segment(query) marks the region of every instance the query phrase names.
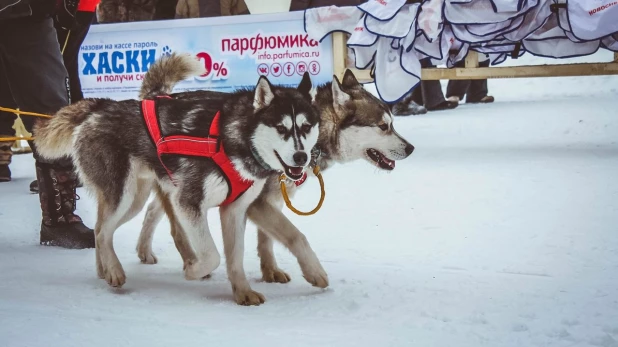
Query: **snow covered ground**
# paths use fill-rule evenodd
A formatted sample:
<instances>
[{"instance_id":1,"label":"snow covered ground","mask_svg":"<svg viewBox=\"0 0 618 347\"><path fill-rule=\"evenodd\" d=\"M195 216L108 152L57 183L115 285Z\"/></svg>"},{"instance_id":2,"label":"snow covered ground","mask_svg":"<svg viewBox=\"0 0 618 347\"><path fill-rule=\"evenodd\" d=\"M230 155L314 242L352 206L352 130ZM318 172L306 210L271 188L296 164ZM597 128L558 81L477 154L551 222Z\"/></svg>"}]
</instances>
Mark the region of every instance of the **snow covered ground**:
<instances>
[{"instance_id":1,"label":"snow covered ground","mask_svg":"<svg viewBox=\"0 0 618 347\"><path fill-rule=\"evenodd\" d=\"M261 284L254 225L248 228L245 266L254 289L264 294L268 301L260 307L241 307L234 303L224 266L216 270L212 279L194 283L183 280L181 260L170 237L167 221L160 223L153 245L160 264L141 265L134 251L143 213L116 232L115 247L129 279L118 292L96 277L93 250L67 250L38 246L40 215L37 196L28 194L28 185L35 175L31 155L14 157L14 182L0 185L0 347L76 346L587 346L618 347L618 77L580 77L570 78L489 80L489 89L498 101L490 105L462 105L454 110L396 119L396 129L416 146L416 152L388 175L361 161L326 171L327 198L322 210L313 217L288 216L305 233L329 275L330 287L324 290L314 288L304 281L294 257L281 247L275 248L281 266L293 277L291 284ZM313 179L293 202L303 209L311 208L318 198L317 183ZM78 212L93 227L96 208L93 200L82 188ZM222 251L219 220L214 209L209 215L214 238ZM610 54L596 55L606 61Z\"/></svg>"}]
</instances>

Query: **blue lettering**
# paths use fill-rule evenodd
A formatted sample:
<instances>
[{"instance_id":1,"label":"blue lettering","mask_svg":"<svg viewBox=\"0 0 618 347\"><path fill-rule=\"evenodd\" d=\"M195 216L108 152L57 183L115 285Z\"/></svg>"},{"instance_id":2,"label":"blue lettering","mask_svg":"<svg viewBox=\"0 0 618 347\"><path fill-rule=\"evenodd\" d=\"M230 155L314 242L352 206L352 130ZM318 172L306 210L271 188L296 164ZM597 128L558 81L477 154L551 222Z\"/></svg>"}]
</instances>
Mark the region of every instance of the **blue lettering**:
<instances>
[{"instance_id":1,"label":"blue lettering","mask_svg":"<svg viewBox=\"0 0 618 347\"><path fill-rule=\"evenodd\" d=\"M149 67L155 62L155 57L156 51L155 49L152 49L148 50L143 50L141 51L142 63L142 67L141 72L147 72Z\"/></svg>"},{"instance_id":2,"label":"blue lettering","mask_svg":"<svg viewBox=\"0 0 618 347\"><path fill-rule=\"evenodd\" d=\"M111 69L109 63L108 52L101 52L99 55L99 60L97 73L100 74L107 73L107 74L111 73Z\"/></svg>"},{"instance_id":3,"label":"blue lettering","mask_svg":"<svg viewBox=\"0 0 618 347\"><path fill-rule=\"evenodd\" d=\"M114 73L124 73L125 68L122 62L119 66L118 61L123 59L124 57L122 53L123 52L115 51L112 54L112 69Z\"/></svg>"},{"instance_id":4,"label":"blue lettering","mask_svg":"<svg viewBox=\"0 0 618 347\"><path fill-rule=\"evenodd\" d=\"M85 61L85 66L83 70L83 74L86 75L96 74L96 70L93 66L93 61L96 55L95 53L85 53L82 55Z\"/></svg>"},{"instance_id":5,"label":"blue lettering","mask_svg":"<svg viewBox=\"0 0 618 347\"><path fill-rule=\"evenodd\" d=\"M133 51L125 51L126 57L127 73L138 72L140 70L137 58L138 58L139 53L138 49Z\"/></svg>"}]
</instances>

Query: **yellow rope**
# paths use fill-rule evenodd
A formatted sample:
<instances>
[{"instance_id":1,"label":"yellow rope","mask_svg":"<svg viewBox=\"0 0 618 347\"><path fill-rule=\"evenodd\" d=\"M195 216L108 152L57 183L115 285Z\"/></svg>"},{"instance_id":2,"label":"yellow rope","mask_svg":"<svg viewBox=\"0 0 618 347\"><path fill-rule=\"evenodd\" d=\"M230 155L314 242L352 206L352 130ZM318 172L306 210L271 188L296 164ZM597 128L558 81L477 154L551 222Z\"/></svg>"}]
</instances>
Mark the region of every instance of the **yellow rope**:
<instances>
[{"instance_id":1,"label":"yellow rope","mask_svg":"<svg viewBox=\"0 0 618 347\"><path fill-rule=\"evenodd\" d=\"M52 116L44 114L38 113L21 111L16 109L1 107L0 105L0 111L3 111L13 113L20 115L26 115L38 117L47 118L52 118Z\"/></svg>"},{"instance_id":2,"label":"yellow rope","mask_svg":"<svg viewBox=\"0 0 618 347\"><path fill-rule=\"evenodd\" d=\"M67 34L67 36L65 40L65 42L61 50L61 54L63 55L68 43L69 37L71 33L70 29Z\"/></svg>"},{"instance_id":3,"label":"yellow rope","mask_svg":"<svg viewBox=\"0 0 618 347\"><path fill-rule=\"evenodd\" d=\"M23 140L27 141L31 141L34 140L34 137L0 137L0 142L13 142Z\"/></svg>"},{"instance_id":4,"label":"yellow rope","mask_svg":"<svg viewBox=\"0 0 618 347\"><path fill-rule=\"evenodd\" d=\"M289 209L298 215L305 216L312 215L319 211L323 203L325 197L325 193L324 182L321 174L319 170L319 166L317 165L313 168L313 172L318 179L320 184L321 194L320 199L316 207L312 210L308 212L303 212L296 209L292 204L289 198L285 182L286 178L285 174L280 175L280 184L282 195L286 204Z\"/></svg>"}]
</instances>

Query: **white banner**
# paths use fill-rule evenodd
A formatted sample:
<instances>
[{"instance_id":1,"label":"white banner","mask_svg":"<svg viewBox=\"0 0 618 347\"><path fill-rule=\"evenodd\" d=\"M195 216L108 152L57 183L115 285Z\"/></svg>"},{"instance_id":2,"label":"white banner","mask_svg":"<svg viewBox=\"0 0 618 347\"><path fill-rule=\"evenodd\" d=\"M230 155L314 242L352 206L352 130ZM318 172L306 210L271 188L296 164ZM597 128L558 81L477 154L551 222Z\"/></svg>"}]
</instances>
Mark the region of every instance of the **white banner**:
<instances>
[{"instance_id":1,"label":"white banner","mask_svg":"<svg viewBox=\"0 0 618 347\"><path fill-rule=\"evenodd\" d=\"M207 71L205 75L179 83L174 91L193 90L213 90L230 92L242 87L254 87L260 75L266 75L273 84L296 87L305 71L309 71L314 85L331 82L333 74L332 37L327 37L320 43L309 38L305 31L302 11L285 13L143 22L93 25L82 45L79 56L80 76L84 97L106 97L118 100L136 98L144 75L152 63L161 56L173 52L187 52L196 55L204 64Z\"/></svg>"}]
</instances>

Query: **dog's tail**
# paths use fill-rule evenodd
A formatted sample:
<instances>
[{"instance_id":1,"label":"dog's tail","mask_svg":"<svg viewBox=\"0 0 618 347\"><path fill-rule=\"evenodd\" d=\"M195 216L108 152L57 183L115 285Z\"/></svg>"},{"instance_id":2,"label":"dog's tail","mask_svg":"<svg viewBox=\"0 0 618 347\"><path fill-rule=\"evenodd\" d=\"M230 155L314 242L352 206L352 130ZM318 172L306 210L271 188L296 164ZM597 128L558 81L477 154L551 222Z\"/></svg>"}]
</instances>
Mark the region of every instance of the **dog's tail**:
<instances>
[{"instance_id":1,"label":"dog's tail","mask_svg":"<svg viewBox=\"0 0 618 347\"><path fill-rule=\"evenodd\" d=\"M73 151L73 138L76 127L83 123L91 112L92 108L99 101L96 99L83 99L83 100L65 107L60 110L50 119L43 119L36 122L33 129L34 141L37 153L42 157L51 160L63 158L71 155Z\"/></svg>"},{"instance_id":2,"label":"dog's tail","mask_svg":"<svg viewBox=\"0 0 618 347\"><path fill-rule=\"evenodd\" d=\"M177 83L190 77L202 75L206 72L203 64L194 56L187 54L180 54L172 53L171 55L162 57L153 64L145 75L142 84L139 96L140 99L152 98L161 95L165 95L169 94Z\"/></svg>"}]
</instances>

